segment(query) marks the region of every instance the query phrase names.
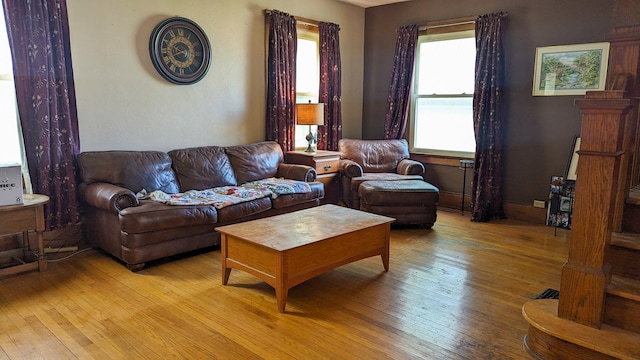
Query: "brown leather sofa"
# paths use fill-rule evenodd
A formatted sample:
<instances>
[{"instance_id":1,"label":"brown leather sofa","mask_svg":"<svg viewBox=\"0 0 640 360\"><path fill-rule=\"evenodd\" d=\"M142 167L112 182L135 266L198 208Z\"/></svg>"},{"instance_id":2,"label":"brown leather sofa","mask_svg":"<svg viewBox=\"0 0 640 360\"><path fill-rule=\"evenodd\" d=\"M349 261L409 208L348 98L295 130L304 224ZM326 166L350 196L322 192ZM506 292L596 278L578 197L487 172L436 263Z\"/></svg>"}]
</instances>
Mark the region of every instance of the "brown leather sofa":
<instances>
[{"instance_id":1,"label":"brown leather sofa","mask_svg":"<svg viewBox=\"0 0 640 360\"><path fill-rule=\"evenodd\" d=\"M341 157L339 168L342 184L342 200L349 207L396 218L396 224L422 224L429 229L435 222L439 193L438 188L424 181L422 176L425 170L423 163L410 159L407 140L371 140L341 139L338 144Z\"/></svg>"},{"instance_id":2,"label":"brown leather sofa","mask_svg":"<svg viewBox=\"0 0 640 360\"><path fill-rule=\"evenodd\" d=\"M79 187L80 198L83 203L83 220L88 243L102 249L125 263L129 269L136 271L142 269L146 262L220 244L220 235L214 231L214 227L260 218L317 206L324 195L324 185L316 180L316 172L312 167L285 163L281 147L276 142L261 142L252 144L226 147L210 146L173 150L167 153L158 151L92 151L79 154L78 160L82 182ZM309 183L312 192L279 195L275 198L265 197L224 207L219 209L211 205L169 205L151 200L140 200L136 194L142 190L149 192L159 190L170 195L191 190L203 190L223 186L234 186L271 177L292 179Z\"/></svg>"}]
</instances>

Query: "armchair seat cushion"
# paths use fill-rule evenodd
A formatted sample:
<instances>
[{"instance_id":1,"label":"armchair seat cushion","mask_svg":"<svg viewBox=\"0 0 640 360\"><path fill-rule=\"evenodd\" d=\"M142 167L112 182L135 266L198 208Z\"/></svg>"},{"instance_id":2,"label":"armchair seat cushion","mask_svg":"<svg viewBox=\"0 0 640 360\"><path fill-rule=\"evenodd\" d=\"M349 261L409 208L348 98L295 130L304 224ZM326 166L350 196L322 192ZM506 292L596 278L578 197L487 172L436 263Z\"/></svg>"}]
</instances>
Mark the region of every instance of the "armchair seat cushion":
<instances>
[{"instance_id":1,"label":"armchair seat cushion","mask_svg":"<svg viewBox=\"0 0 640 360\"><path fill-rule=\"evenodd\" d=\"M360 185L365 182L374 181L378 182L397 181L416 181L414 180L422 181L423 177L419 175L402 175L395 173L364 173L363 176L352 178L350 183L351 191L358 193Z\"/></svg>"}]
</instances>

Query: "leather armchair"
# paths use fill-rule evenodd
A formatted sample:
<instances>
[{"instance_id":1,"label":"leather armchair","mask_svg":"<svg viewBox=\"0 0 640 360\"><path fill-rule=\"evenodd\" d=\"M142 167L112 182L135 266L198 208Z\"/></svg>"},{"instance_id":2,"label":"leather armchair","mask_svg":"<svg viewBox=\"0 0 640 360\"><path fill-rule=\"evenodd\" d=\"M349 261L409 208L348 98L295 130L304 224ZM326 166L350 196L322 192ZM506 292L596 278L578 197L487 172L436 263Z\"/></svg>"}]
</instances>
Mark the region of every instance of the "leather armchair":
<instances>
[{"instance_id":1,"label":"leather armchair","mask_svg":"<svg viewBox=\"0 0 640 360\"><path fill-rule=\"evenodd\" d=\"M403 180L422 180L425 169L422 163L409 159L409 150L407 141L403 139L399 140L370 140L340 139L339 144L339 150L342 154L339 168L342 184L342 200L349 207L359 209L360 205L358 190L361 183L365 181L382 180L386 181Z\"/></svg>"}]
</instances>

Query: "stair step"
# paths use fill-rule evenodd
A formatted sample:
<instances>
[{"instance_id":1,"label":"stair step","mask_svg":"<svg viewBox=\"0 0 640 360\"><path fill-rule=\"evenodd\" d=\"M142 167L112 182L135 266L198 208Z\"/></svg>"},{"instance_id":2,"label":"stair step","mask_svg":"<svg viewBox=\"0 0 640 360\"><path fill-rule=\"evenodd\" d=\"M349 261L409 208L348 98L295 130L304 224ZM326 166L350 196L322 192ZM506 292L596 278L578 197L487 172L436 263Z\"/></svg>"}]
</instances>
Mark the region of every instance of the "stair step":
<instances>
[{"instance_id":1,"label":"stair step","mask_svg":"<svg viewBox=\"0 0 640 360\"><path fill-rule=\"evenodd\" d=\"M607 287L607 293L621 297L627 299L640 302L640 280L637 280L615 275L611 277L611 281Z\"/></svg>"},{"instance_id":2,"label":"stair step","mask_svg":"<svg viewBox=\"0 0 640 360\"><path fill-rule=\"evenodd\" d=\"M617 232L613 232L611 238L611 244L617 246L635 250L640 250L640 233Z\"/></svg>"},{"instance_id":3,"label":"stair step","mask_svg":"<svg viewBox=\"0 0 640 360\"><path fill-rule=\"evenodd\" d=\"M627 203L631 204L640 205L640 184L629 190L629 195L626 200Z\"/></svg>"},{"instance_id":4,"label":"stair step","mask_svg":"<svg viewBox=\"0 0 640 360\"><path fill-rule=\"evenodd\" d=\"M633 279L617 275L613 275L606 289L605 308L603 318L603 322L609 325L640 334L640 280Z\"/></svg>"}]
</instances>

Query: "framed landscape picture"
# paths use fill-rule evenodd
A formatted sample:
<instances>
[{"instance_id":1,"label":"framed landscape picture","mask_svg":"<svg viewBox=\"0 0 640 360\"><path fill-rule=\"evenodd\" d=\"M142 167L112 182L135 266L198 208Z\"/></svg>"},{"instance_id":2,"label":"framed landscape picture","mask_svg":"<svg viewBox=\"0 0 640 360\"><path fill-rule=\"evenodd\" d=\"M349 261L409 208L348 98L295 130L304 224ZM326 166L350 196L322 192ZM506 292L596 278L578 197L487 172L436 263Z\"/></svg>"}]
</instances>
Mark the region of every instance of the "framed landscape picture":
<instances>
[{"instance_id":1,"label":"framed landscape picture","mask_svg":"<svg viewBox=\"0 0 640 360\"><path fill-rule=\"evenodd\" d=\"M604 42L596 43L543 47L537 47L536 54L533 81L533 96L585 95L586 91L604 90L605 86L607 68L609 53L609 42Z\"/></svg>"}]
</instances>

